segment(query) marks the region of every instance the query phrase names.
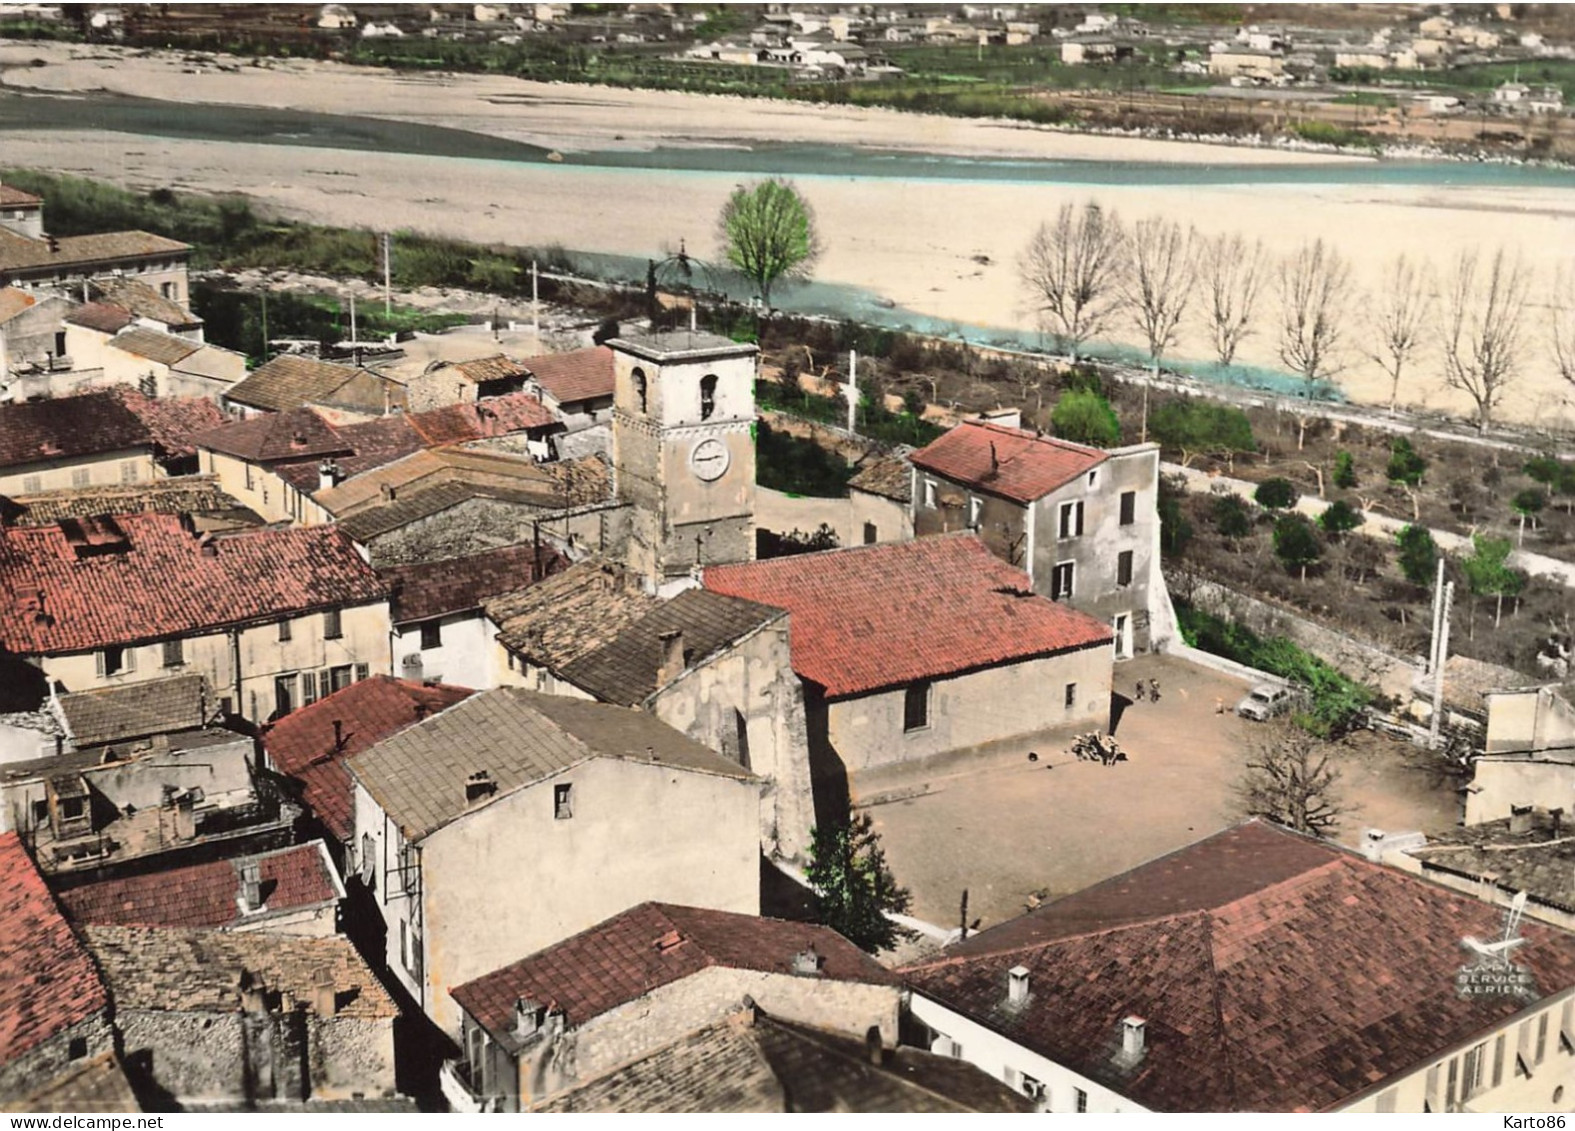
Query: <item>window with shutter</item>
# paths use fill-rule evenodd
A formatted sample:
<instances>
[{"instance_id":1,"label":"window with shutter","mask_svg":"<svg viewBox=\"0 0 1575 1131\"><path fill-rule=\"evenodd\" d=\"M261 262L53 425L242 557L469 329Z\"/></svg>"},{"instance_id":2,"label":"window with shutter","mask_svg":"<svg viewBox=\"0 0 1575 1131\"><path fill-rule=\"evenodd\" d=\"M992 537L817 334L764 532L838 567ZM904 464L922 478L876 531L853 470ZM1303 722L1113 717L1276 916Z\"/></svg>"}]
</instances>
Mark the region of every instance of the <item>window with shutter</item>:
<instances>
[{"instance_id":1,"label":"window with shutter","mask_svg":"<svg viewBox=\"0 0 1575 1131\"><path fill-rule=\"evenodd\" d=\"M355 679L357 682L365 680L369 677L369 665L364 663L355 664Z\"/></svg>"},{"instance_id":2,"label":"window with shutter","mask_svg":"<svg viewBox=\"0 0 1575 1131\"><path fill-rule=\"evenodd\" d=\"M342 627L340 610L330 609L323 614L323 635L325 639L337 639L342 637Z\"/></svg>"},{"instance_id":3,"label":"window with shutter","mask_svg":"<svg viewBox=\"0 0 1575 1131\"><path fill-rule=\"evenodd\" d=\"M177 667L184 664L184 656L183 641L179 639L163 641L163 667Z\"/></svg>"},{"instance_id":4,"label":"window with shutter","mask_svg":"<svg viewBox=\"0 0 1575 1131\"><path fill-rule=\"evenodd\" d=\"M1117 585L1121 587L1129 586L1132 582L1133 574L1133 551L1121 551L1118 555Z\"/></svg>"},{"instance_id":5,"label":"window with shutter","mask_svg":"<svg viewBox=\"0 0 1575 1131\"><path fill-rule=\"evenodd\" d=\"M315 672L303 672L302 677L302 705L309 705L317 701L317 680Z\"/></svg>"}]
</instances>

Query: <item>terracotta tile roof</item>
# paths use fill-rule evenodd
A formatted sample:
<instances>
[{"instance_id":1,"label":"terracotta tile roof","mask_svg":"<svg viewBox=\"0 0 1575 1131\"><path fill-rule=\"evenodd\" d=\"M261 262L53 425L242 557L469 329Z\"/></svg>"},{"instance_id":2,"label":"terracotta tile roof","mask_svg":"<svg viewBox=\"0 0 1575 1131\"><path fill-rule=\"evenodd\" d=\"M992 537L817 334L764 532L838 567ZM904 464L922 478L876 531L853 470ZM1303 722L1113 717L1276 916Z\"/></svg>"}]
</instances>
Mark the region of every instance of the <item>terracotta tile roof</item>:
<instances>
[{"instance_id":1,"label":"terracotta tile roof","mask_svg":"<svg viewBox=\"0 0 1575 1131\"><path fill-rule=\"evenodd\" d=\"M852 695L1060 652L1105 645L1113 638L1105 623L1032 593L1027 576L996 558L975 535L949 535L707 568L705 588L789 610L792 615L791 657L795 673L822 686L829 697Z\"/></svg>"},{"instance_id":2,"label":"terracotta tile roof","mask_svg":"<svg viewBox=\"0 0 1575 1131\"><path fill-rule=\"evenodd\" d=\"M0 184L0 206L9 207L37 207L42 205L42 198L13 186Z\"/></svg>"},{"instance_id":3,"label":"terracotta tile roof","mask_svg":"<svg viewBox=\"0 0 1575 1131\"><path fill-rule=\"evenodd\" d=\"M171 327L190 328L202 326L203 320L181 305L163 296L149 284L139 279L126 277L118 278L110 277L92 280L89 284L90 294L96 298L124 309L134 316L145 318Z\"/></svg>"},{"instance_id":4,"label":"terracotta tile roof","mask_svg":"<svg viewBox=\"0 0 1575 1131\"><path fill-rule=\"evenodd\" d=\"M79 305L66 314L64 320L68 323L112 335L130 325L134 319L132 314L123 307L105 302L92 302Z\"/></svg>"},{"instance_id":5,"label":"terracotta tile roof","mask_svg":"<svg viewBox=\"0 0 1575 1131\"><path fill-rule=\"evenodd\" d=\"M494 438L551 425L556 422L550 411L530 393L517 392L444 407L410 415L409 419L428 444L434 446Z\"/></svg>"},{"instance_id":6,"label":"terracotta tile roof","mask_svg":"<svg viewBox=\"0 0 1575 1131\"><path fill-rule=\"evenodd\" d=\"M9 1063L52 1036L105 1009L109 1000L89 955L72 931L15 832L0 833L0 1065Z\"/></svg>"},{"instance_id":7,"label":"terracotta tile roof","mask_svg":"<svg viewBox=\"0 0 1575 1131\"><path fill-rule=\"evenodd\" d=\"M1485 881L1507 893L1528 892L1531 899L1569 913L1575 913L1575 843L1564 834L1569 825L1562 819L1556 828L1547 813L1534 812L1532 826L1527 833L1510 833L1508 818L1467 826L1452 828L1438 834L1428 834L1425 846L1407 850L1407 854L1423 862L1425 876L1430 871L1440 871L1466 878Z\"/></svg>"},{"instance_id":8,"label":"terracotta tile roof","mask_svg":"<svg viewBox=\"0 0 1575 1131\"><path fill-rule=\"evenodd\" d=\"M284 354L272 358L226 392L226 400L253 408L283 412L311 405L343 404L347 407L361 407L370 412L381 413L389 406L384 394L396 404L403 404L403 388L382 375L366 369L298 355Z\"/></svg>"},{"instance_id":9,"label":"terracotta tile roof","mask_svg":"<svg viewBox=\"0 0 1575 1131\"><path fill-rule=\"evenodd\" d=\"M1467 960L1462 937L1496 938L1504 929L1502 909L1360 858L1351 852L1251 821L976 937L946 956L902 971L912 988L1028 1048L1151 1109L1165 1111L1283 1111L1328 1109L1505 1023L1528 1004L1513 997L1457 994L1453 975ZM1533 972L1541 998L1575 986L1575 936L1528 920L1514 961ZM1131 1014L1146 1019L1147 1055L1133 1068L1117 1064L1121 1021ZM1029 969L1030 999L1020 1008L1007 1004L1007 971L1019 965Z\"/></svg>"},{"instance_id":10,"label":"terracotta tile roof","mask_svg":"<svg viewBox=\"0 0 1575 1131\"><path fill-rule=\"evenodd\" d=\"M94 1058L74 1063L64 1072L37 1090L19 1100L0 1100L0 1110L34 1113L50 1112L67 1113L132 1113L143 1111L115 1053L108 1051Z\"/></svg>"},{"instance_id":11,"label":"terracotta tile roof","mask_svg":"<svg viewBox=\"0 0 1575 1131\"><path fill-rule=\"evenodd\" d=\"M347 939L340 937L300 937L269 933L117 926L87 926L81 932L100 967L118 1009L181 1012L241 1012L242 973L269 991L289 991L300 1001L311 1003L320 980L325 973L337 989L337 1016L363 1020L393 1019L399 1011Z\"/></svg>"},{"instance_id":12,"label":"terracotta tile roof","mask_svg":"<svg viewBox=\"0 0 1575 1131\"><path fill-rule=\"evenodd\" d=\"M202 674L187 674L133 684L62 695L58 701L77 746L87 747L201 728L209 724L215 711L215 703Z\"/></svg>"},{"instance_id":13,"label":"terracotta tile roof","mask_svg":"<svg viewBox=\"0 0 1575 1131\"><path fill-rule=\"evenodd\" d=\"M37 298L28 292L16 287L5 286L0 288L0 324L3 324L22 312L31 308L37 304Z\"/></svg>"},{"instance_id":14,"label":"terracotta tile roof","mask_svg":"<svg viewBox=\"0 0 1575 1131\"><path fill-rule=\"evenodd\" d=\"M62 518L149 512L172 514L231 510L239 507L238 502L220 490L216 477L203 475L161 479L129 485L99 485L11 497L5 521L14 525L32 527L57 524Z\"/></svg>"},{"instance_id":15,"label":"terracotta tile roof","mask_svg":"<svg viewBox=\"0 0 1575 1131\"><path fill-rule=\"evenodd\" d=\"M121 391L127 407L134 412L147 428L153 441L167 456L193 456L196 452L195 437L223 424L227 418L212 401L202 397L180 398L149 398L134 390L126 389Z\"/></svg>"},{"instance_id":16,"label":"terracotta tile roof","mask_svg":"<svg viewBox=\"0 0 1575 1131\"><path fill-rule=\"evenodd\" d=\"M1019 502L1036 501L1105 461L1108 453L1024 430L982 422L964 422L909 456L914 465L960 483Z\"/></svg>"},{"instance_id":17,"label":"terracotta tile roof","mask_svg":"<svg viewBox=\"0 0 1575 1131\"><path fill-rule=\"evenodd\" d=\"M496 785L494 800L593 757L606 757L753 781L748 772L644 712L577 699L543 695L508 686L479 693L348 760L351 773L411 841L421 839L455 819L484 807L484 803L466 801L466 781L475 772L487 771Z\"/></svg>"},{"instance_id":18,"label":"terracotta tile roof","mask_svg":"<svg viewBox=\"0 0 1575 1131\"><path fill-rule=\"evenodd\" d=\"M393 624L402 625L456 613L479 611L484 601L538 581L537 562L538 553L543 576L567 568L568 561L548 544L538 549L531 544L502 547L467 556L379 569L380 575L393 587L391 601Z\"/></svg>"},{"instance_id":19,"label":"terracotta tile roof","mask_svg":"<svg viewBox=\"0 0 1575 1131\"><path fill-rule=\"evenodd\" d=\"M528 358L522 363L544 390L560 405L595 399L611 398L614 394L615 379L613 353L607 346L596 346L592 348Z\"/></svg>"},{"instance_id":20,"label":"terracotta tile roof","mask_svg":"<svg viewBox=\"0 0 1575 1131\"><path fill-rule=\"evenodd\" d=\"M151 437L145 424L128 406L127 389L105 389L54 399L0 405L0 467L13 467L48 459L65 459L149 446Z\"/></svg>"},{"instance_id":21,"label":"terracotta tile roof","mask_svg":"<svg viewBox=\"0 0 1575 1131\"><path fill-rule=\"evenodd\" d=\"M330 423L309 408L298 408L285 412L265 413L243 420L226 423L199 434L195 442L201 447L257 463L309 460L352 455L351 446Z\"/></svg>"},{"instance_id":22,"label":"terracotta tile roof","mask_svg":"<svg viewBox=\"0 0 1575 1131\"><path fill-rule=\"evenodd\" d=\"M893 1113L1030 1112L1035 1103L967 1062L906 1047L888 1051L882 1065L871 1064L863 1039L782 1021L758 1011L743 1011L696 1031L635 1062L620 1067L530 1110L550 1112L668 1113L685 1112L824 1112Z\"/></svg>"},{"instance_id":23,"label":"terracotta tile roof","mask_svg":"<svg viewBox=\"0 0 1575 1131\"><path fill-rule=\"evenodd\" d=\"M848 484L850 488L885 497L904 504L911 503L912 469L906 454L900 453L872 454L862 462Z\"/></svg>"},{"instance_id":24,"label":"terracotta tile roof","mask_svg":"<svg viewBox=\"0 0 1575 1131\"><path fill-rule=\"evenodd\" d=\"M145 514L98 520L71 520L59 527L0 530L0 644L21 655L55 654L210 632L224 625L279 619L311 610L373 603L384 599L386 588L344 535L332 526L248 531L214 538L216 553L209 555L176 516ZM74 548L70 539L78 529L82 545Z\"/></svg>"},{"instance_id":25,"label":"terracotta tile roof","mask_svg":"<svg viewBox=\"0 0 1575 1131\"><path fill-rule=\"evenodd\" d=\"M200 349L202 345L189 339L138 326L131 326L118 333L108 344L123 352L167 366L174 366Z\"/></svg>"},{"instance_id":26,"label":"terracotta tile roof","mask_svg":"<svg viewBox=\"0 0 1575 1131\"><path fill-rule=\"evenodd\" d=\"M403 414L395 414L369 421L335 427L334 431L342 442L352 450L352 454L332 456L332 461L339 470L341 481L387 465L422 450L426 442ZM314 457L294 462L277 464L271 470L302 492L316 496L319 489L321 457Z\"/></svg>"},{"instance_id":27,"label":"terracotta tile roof","mask_svg":"<svg viewBox=\"0 0 1575 1131\"><path fill-rule=\"evenodd\" d=\"M156 258L184 260L190 253L191 245L141 231L108 232L58 238L54 251L48 241L31 239L0 227L0 273L51 267L61 269L109 264L119 261Z\"/></svg>"},{"instance_id":28,"label":"terracotta tile roof","mask_svg":"<svg viewBox=\"0 0 1575 1131\"><path fill-rule=\"evenodd\" d=\"M558 672L577 658L608 643L658 605L657 599L647 594L619 565L597 559L587 559L533 586L484 602L485 613L500 629L498 639L511 650L536 664Z\"/></svg>"},{"instance_id":29,"label":"terracotta tile roof","mask_svg":"<svg viewBox=\"0 0 1575 1131\"><path fill-rule=\"evenodd\" d=\"M69 919L77 925L194 928L239 926L336 904L345 894L321 840L282 849L83 885L63 891L58 898ZM252 864L259 866L263 907L256 912L243 912L243 867Z\"/></svg>"},{"instance_id":30,"label":"terracotta tile roof","mask_svg":"<svg viewBox=\"0 0 1575 1131\"><path fill-rule=\"evenodd\" d=\"M557 674L604 701L627 706L639 706L660 689L658 676L663 654L662 633L675 630L681 631L686 668L697 666L759 628L787 616L782 610L702 589L690 589L660 604L605 644L563 666Z\"/></svg>"},{"instance_id":31,"label":"terracotta tile roof","mask_svg":"<svg viewBox=\"0 0 1575 1131\"><path fill-rule=\"evenodd\" d=\"M792 975L795 956L811 948L824 960L819 978L877 985L895 985L897 978L862 950L826 926L664 903L647 901L566 939L449 991L457 1004L509 1049L518 1045L512 1034L516 1001L522 997L544 1005L555 1002L571 1029L666 986L713 967Z\"/></svg>"},{"instance_id":32,"label":"terracotta tile roof","mask_svg":"<svg viewBox=\"0 0 1575 1131\"><path fill-rule=\"evenodd\" d=\"M414 724L427 715L438 713L474 694L470 689L443 684L423 685L379 674L357 682L280 719L265 732L263 744L269 758L278 771L298 779L303 785L302 799L330 831L343 842L351 839L353 783L343 761ZM341 723L337 737L334 722Z\"/></svg>"}]
</instances>

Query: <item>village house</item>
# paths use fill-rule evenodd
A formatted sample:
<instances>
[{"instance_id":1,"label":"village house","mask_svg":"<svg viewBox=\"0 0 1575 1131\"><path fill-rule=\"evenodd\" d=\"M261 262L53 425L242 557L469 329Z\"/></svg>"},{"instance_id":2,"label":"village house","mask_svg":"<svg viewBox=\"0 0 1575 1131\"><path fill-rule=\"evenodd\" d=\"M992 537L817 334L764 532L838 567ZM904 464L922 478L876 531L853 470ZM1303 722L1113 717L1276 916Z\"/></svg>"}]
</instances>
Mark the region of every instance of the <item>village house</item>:
<instances>
[{"instance_id":1,"label":"village house","mask_svg":"<svg viewBox=\"0 0 1575 1131\"><path fill-rule=\"evenodd\" d=\"M595 346L590 348L524 359L521 363L529 372L526 388L536 394L560 420L568 432L575 433L594 426L609 424L613 405L615 382L613 352L608 346ZM584 454L581 450L566 454Z\"/></svg>"},{"instance_id":2,"label":"village house","mask_svg":"<svg viewBox=\"0 0 1575 1131\"><path fill-rule=\"evenodd\" d=\"M90 392L58 399L0 405L0 496L29 495L70 488L147 483L162 477L184 475L196 470L195 437L224 419L212 402L200 399L155 400L127 387Z\"/></svg>"},{"instance_id":3,"label":"village house","mask_svg":"<svg viewBox=\"0 0 1575 1131\"><path fill-rule=\"evenodd\" d=\"M345 862L352 857L354 784L345 765L347 759L475 693L469 688L402 680L386 675L374 675L316 701L268 726L261 737L266 767L290 780L291 795L307 808L311 833L323 837L340 875L353 883L356 878Z\"/></svg>"},{"instance_id":4,"label":"village house","mask_svg":"<svg viewBox=\"0 0 1575 1131\"><path fill-rule=\"evenodd\" d=\"M124 308L99 301L78 307L65 316L66 342L72 369L63 373L52 369L21 380L19 388L30 396L61 396L77 389L131 386L152 397L204 397L218 404L231 388L246 375L246 358L240 353L146 325Z\"/></svg>"},{"instance_id":5,"label":"village house","mask_svg":"<svg viewBox=\"0 0 1575 1131\"><path fill-rule=\"evenodd\" d=\"M624 908L652 898L747 914L759 913L759 781L753 775L641 711L506 688L476 694L353 757L347 764L354 781L355 870L372 893L386 929L388 968L441 1030L457 1038L461 1019L448 991L530 950L552 944Z\"/></svg>"},{"instance_id":6,"label":"village house","mask_svg":"<svg viewBox=\"0 0 1575 1131\"><path fill-rule=\"evenodd\" d=\"M154 288L163 297L183 306L189 302L188 262L192 248L188 244L140 231L113 232L63 237L45 234L42 199L9 186L0 185L0 285L56 285L78 283L101 277L118 275L135 278Z\"/></svg>"},{"instance_id":7,"label":"village house","mask_svg":"<svg viewBox=\"0 0 1575 1131\"><path fill-rule=\"evenodd\" d=\"M71 364L62 319L76 304L54 288L0 286L0 400L26 400L33 395L23 379L39 380L57 369L70 370Z\"/></svg>"},{"instance_id":8,"label":"village house","mask_svg":"<svg viewBox=\"0 0 1575 1131\"><path fill-rule=\"evenodd\" d=\"M1024 573L1000 562L977 537L965 533L707 568L703 578L706 589L785 609L791 613L791 664L804 685L810 761L817 806L839 807L847 773L1020 739L1036 733L1107 728L1111 704L1111 632L1101 621L1033 594Z\"/></svg>"},{"instance_id":9,"label":"village house","mask_svg":"<svg viewBox=\"0 0 1575 1131\"><path fill-rule=\"evenodd\" d=\"M1509 958L1490 958L1489 944L1507 936L1501 909L1365 859L1354 851L1251 820L982 933L901 971L911 991L910 1014L934 1050L963 1058L1057 1111L1341 1111L1362 1112L1563 1111L1574 1105L1575 1063L1567 1053L1575 1033L1575 938L1549 925L1522 923ZM1518 990L1502 992L1505 972Z\"/></svg>"},{"instance_id":10,"label":"village house","mask_svg":"<svg viewBox=\"0 0 1575 1131\"><path fill-rule=\"evenodd\" d=\"M334 528L270 529L201 536L180 516L144 514L63 520L56 527L0 529L0 590L7 598L0 610L0 648L39 667L54 685L73 691L143 682L177 672L203 674L224 711L259 722L289 713L305 700L390 668L388 590L346 537Z\"/></svg>"},{"instance_id":11,"label":"village house","mask_svg":"<svg viewBox=\"0 0 1575 1131\"><path fill-rule=\"evenodd\" d=\"M1275 50L1261 50L1234 43L1217 43L1211 45L1208 63L1208 73L1213 76L1231 79L1239 78L1260 83L1272 82L1284 74L1285 59L1283 53Z\"/></svg>"},{"instance_id":12,"label":"village house","mask_svg":"<svg viewBox=\"0 0 1575 1131\"><path fill-rule=\"evenodd\" d=\"M0 1106L10 1111L18 1100L48 1088L53 1081L105 1056L115 1063L115 1039L108 1013L109 997L89 954L70 928L17 833L0 831Z\"/></svg>"},{"instance_id":13,"label":"village house","mask_svg":"<svg viewBox=\"0 0 1575 1131\"><path fill-rule=\"evenodd\" d=\"M295 937L259 932L89 925L81 932L113 998L115 1025L133 1080L146 1091L162 1095L179 1110L210 1104L243 1103L262 1111L274 1104L384 1097L395 1094L395 1005L348 941L337 937Z\"/></svg>"},{"instance_id":14,"label":"village house","mask_svg":"<svg viewBox=\"0 0 1575 1131\"><path fill-rule=\"evenodd\" d=\"M888 453L872 454L862 461L848 483L848 530L852 540L865 545L881 542L908 541L914 536L912 509L913 472L908 457L913 449L902 446Z\"/></svg>"},{"instance_id":15,"label":"village house","mask_svg":"<svg viewBox=\"0 0 1575 1131\"><path fill-rule=\"evenodd\" d=\"M362 367L335 363L293 354L281 354L264 363L227 391L224 402L245 417L261 412L283 412L312 407L333 424L347 424L387 415L406 406L406 388L384 375Z\"/></svg>"},{"instance_id":16,"label":"village house","mask_svg":"<svg viewBox=\"0 0 1575 1131\"><path fill-rule=\"evenodd\" d=\"M566 939L451 989L462 1017L461 1059L445 1063L441 1082L454 1110L527 1111L667 1046L675 1038L725 1019L747 998L772 1017L856 1035L862 1050L867 1033L881 1049L897 1045L900 983L893 974L840 935L824 926L648 901L624 911Z\"/></svg>"},{"instance_id":17,"label":"village house","mask_svg":"<svg viewBox=\"0 0 1575 1131\"><path fill-rule=\"evenodd\" d=\"M472 403L482 398L500 396L524 390L530 371L521 363L500 354L464 361L437 361L427 366L424 372L407 380L405 401L408 411L419 412L455 404Z\"/></svg>"},{"instance_id":18,"label":"village house","mask_svg":"<svg viewBox=\"0 0 1575 1131\"><path fill-rule=\"evenodd\" d=\"M1157 509L1159 448L1152 444L1105 450L1078 445L1022 429L981 421L965 421L909 457L915 471L912 498L913 529L916 536L970 529L1002 560L1028 573L1033 591L1106 621L1114 632L1116 660L1150 648L1150 612L1162 589Z\"/></svg>"},{"instance_id":19,"label":"village house","mask_svg":"<svg viewBox=\"0 0 1575 1131\"><path fill-rule=\"evenodd\" d=\"M327 937L337 934L339 905L346 893L322 840L176 868L100 881L58 891L57 896L68 918L77 926L112 926L221 929L240 932L257 931L296 936Z\"/></svg>"},{"instance_id":20,"label":"village house","mask_svg":"<svg viewBox=\"0 0 1575 1131\"><path fill-rule=\"evenodd\" d=\"M496 629L484 614L483 605L489 599L520 589L568 566L568 562L550 545L526 544L496 548L479 553L414 564L382 567L378 572L390 585L394 672L416 683L427 681L487 689L501 684L494 641Z\"/></svg>"}]
</instances>

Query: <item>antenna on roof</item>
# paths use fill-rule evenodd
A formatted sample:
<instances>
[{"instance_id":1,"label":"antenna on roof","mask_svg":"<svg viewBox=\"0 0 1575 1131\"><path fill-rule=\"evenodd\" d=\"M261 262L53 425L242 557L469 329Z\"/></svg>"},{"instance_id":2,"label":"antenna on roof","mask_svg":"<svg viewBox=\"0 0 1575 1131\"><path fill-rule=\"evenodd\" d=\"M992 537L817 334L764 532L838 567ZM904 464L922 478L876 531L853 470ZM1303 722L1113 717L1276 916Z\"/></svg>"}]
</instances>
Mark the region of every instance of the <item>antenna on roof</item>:
<instances>
[{"instance_id":1,"label":"antenna on roof","mask_svg":"<svg viewBox=\"0 0 1575 1131\"><path fill-rule=\"evenodd\" d=\"M1522 890L1513 897L1506 920L1505 929L1503 938L1505 942L1517 936L1519 927L1528 898L1528 891Z\"/></svg>"}]
</instances>

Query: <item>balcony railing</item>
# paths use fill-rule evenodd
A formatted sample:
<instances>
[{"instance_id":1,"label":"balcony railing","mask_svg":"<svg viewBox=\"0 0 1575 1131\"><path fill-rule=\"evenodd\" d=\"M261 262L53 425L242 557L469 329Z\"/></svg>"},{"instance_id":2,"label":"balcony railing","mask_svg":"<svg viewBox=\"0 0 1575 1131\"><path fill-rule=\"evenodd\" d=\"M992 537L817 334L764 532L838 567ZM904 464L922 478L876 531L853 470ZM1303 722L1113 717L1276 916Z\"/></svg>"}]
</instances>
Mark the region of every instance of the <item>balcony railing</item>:
<instances>
[{"instance_id":1,"label":"balcony railing","mask_svg":"<svg viewBox=\"0 0 1575 1131\"><path fill-rule=\"evenodd\" d=\"M487 1097L474 1090L469 1078L469 1066L465 1061L447 1060L441 1066L439 1076L440 1091L453 1112L464 1113L494 1112L499 1110L499 1097Z\"/></svg>"}]
</instances>

